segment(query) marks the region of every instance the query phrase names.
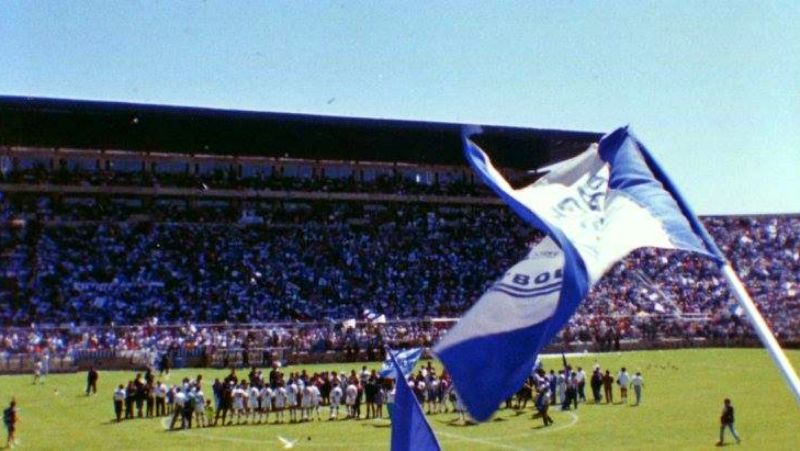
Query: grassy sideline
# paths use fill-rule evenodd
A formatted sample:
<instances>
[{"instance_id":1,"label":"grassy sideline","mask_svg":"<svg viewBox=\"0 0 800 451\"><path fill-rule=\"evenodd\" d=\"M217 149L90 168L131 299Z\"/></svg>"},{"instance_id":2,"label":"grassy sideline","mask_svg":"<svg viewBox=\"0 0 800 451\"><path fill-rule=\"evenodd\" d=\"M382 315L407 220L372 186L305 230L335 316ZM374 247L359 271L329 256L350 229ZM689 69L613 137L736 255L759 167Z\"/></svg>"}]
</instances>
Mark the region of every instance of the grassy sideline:
<instances>
[{"instance_id":1,"label":"grassy sideline","mask_svg":"<svg viewBox=\"0 0 800 451\"><path fill-rule=\"evenodd\" d=\"M500 410L492 421L472 427L454 421L454 413L428 416L443 449L592 449L712 449L718 435L718 419L723 397L731 397L736 408L736 426L744 442L736 448L763 449L798 449L800 410L763 349L693 349L689 350L614 353L570 359L571 364L591 368L595 362L615 373L623 365L633 371L642 371L645 381L643 404L638 407L615 405L581 405L576 412L554 412L555 426L540 430L541 420L530 420L531 406L522 416L510 410ZM174 433L166 432L161 419L143 419L114 424L111 397L113 387L133 377L128 372L101 372L97 396L85 397L85 374L51 375L44 384L32 385L30 375L0 377L0 401L5 409L11 396L16 396L20 410L19 436L21 443L17 449L55 450L146 449L281 449L276 436L300 439L295 449L389 449L390 424L387 420L320 422L286 425L249 425L200 429ZM168 382L175 383L183 377L202 373L208 383L225 374L224 370L191 369L173 372ZM359 368L361 364L303 366L312 371L323 369L349 370ZM800 352L792 351L789 355L794 365L800 368ZM545 368L560 364L558 360L545 360Z\"/></svg>"}]
</instances>

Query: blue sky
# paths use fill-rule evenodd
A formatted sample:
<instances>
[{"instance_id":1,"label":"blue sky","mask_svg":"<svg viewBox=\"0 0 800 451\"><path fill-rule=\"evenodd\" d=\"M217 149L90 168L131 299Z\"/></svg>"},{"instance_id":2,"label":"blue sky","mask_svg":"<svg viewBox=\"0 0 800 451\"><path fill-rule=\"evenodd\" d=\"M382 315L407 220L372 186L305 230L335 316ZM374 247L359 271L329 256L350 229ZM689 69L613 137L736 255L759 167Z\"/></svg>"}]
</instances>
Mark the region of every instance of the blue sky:
<instances>
[{"instance_id":1,"label":"blue sky","mask_svg":"<svg viewBox=\"0 0 800 451\"><path fill-rule=\"evenodd\" d=\"M581 2L469 1L435 2L288 1L284 2L4 1L0 5L0 94L123 101L367 117L376 117L604 131L629 123L674 179L696 211L702 214L800 212L800 2Z\"/></svg>"}]
</instances>

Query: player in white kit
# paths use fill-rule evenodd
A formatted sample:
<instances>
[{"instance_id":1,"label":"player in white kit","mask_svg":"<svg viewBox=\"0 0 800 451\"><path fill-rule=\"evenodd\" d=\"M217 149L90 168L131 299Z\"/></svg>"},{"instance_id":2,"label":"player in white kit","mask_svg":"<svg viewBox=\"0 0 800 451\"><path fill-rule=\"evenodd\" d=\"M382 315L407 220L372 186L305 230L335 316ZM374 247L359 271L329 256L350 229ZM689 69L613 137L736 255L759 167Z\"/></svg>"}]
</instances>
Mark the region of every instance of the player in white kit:
<instances>
[{"instance_id":1,"label":"player in white kit","mask_svg":"<svg viewBox=\"0 0 800 451\"><path fill-rule=\"evenodd\" d=\"M199 427L206 427L206 420L204 411L205 407L205 396L201 389L197 389L194 394L195 398L195 403L194 412L196 424Z\"/></svg>"},{"instance_id":2,"label":"player in white kit","mask_svg":"<svg viewBox=\"0 0 800 451\"><path fill-rule=\"evenodd\" d=\"M244 415L246 419L245 410L245 400L246 392L241 385L237 385L232 391L233 401L233 411L236 415L237 420L237 424L240 424L242 415Z\"/></svg>"},{"instance_id":3,"label":"player in white kit","mask_svg":"<svg viewBox=\"0 0 800 451\"><path fill-rule=\"evenodd\" d=\"M273 392L268 384L264 384L259 392L260 404L260 413L259 422L263 421L268 423L269 414L272 409L272 404Z\"/></svg>"},{"instance_id":4,"label":"player in white kit","mask_svg":"<svg viewBox=\"0 0 800 451\"><path fill-rule=\"evenodd\" d=\"M339 384L335 384L332 389L330 396L330 411L329 420L334 420L338 419L339 411L339 406L341 402L343 394L342 389Z\"/></svg>"},{"instance_id":5,"label":"player in white kit","mask_svg":"<svg viewBox=\"0 0 800 451\"><path fill-rule=\"evenodd\" d=\"M260 411L259 399L260 391L256 385L252 385L249 390L249 394L248 398L249 404L249 412L253 422L255 425L257 415L260 415L259 409Z\"/></svg>"},{"instance_id":6,"label":"player in white kit","mask_svg":"<svg viewBox=\"0 0 800 451\"><path fill-rule=\"evenodd\" d=\"M276 418L275 423L283 423L284 419L284 410L286 405L287 399L287 391L282 382L280 382L278 387L275 391L274 404L274 409L276 413Z\"/></svg>"},{"instance_id":7,"label":"player in white kit","mask_svg":"<svg viewBox=\"0 0 800 451\"><path fill-rule=\"evenodd\" d=\"M298 388L296 383L291 379L286 388L287 400L287 406L289 410L290 422L297 422L297 404Z\"/></svg>"},{"instance_id":8,"label":"player in white kit","mask_svg":"<svg viewBox=\"0 0 800 451\"><path fill-rule=\"evenodd\" d=\"M358 390L356 386L352 383L347 385L345 392L345 403L347 407L347 418L355 418L355 411L354 407L358 394Z\"/></svg>"},{"instance_id":9,"label":"player in white kit","mask_svg":"<svg viewBox=\"0 0 800 451\"><path fill-rule=\"evenodd\" d=\"M321 419L319 409L320 404L321 400L321 393L318 387L314 384L310 384L311 398L311 412L309 415L309 419L311 419L311 414L315 415L318 421L322 420Z\"/></svg>"}]
</instances>

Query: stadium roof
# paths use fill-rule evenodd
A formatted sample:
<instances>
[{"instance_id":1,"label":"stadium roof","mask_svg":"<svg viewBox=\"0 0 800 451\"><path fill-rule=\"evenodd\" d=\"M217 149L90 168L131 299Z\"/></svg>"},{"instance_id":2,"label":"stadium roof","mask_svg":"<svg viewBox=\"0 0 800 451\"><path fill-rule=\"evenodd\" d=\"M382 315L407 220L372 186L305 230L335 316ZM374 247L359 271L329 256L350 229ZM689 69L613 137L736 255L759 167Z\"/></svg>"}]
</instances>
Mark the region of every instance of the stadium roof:
<instances>
[{"instance_id":1,"label":"stadium roof","mask_svg":"<svg viewBox=\"0 0 800 451\"><path fill-rule=\"evenodd\" d=\"M250 156L283 157L319 160L387 161L423 164L464 165L459 131L462 124L245 111L129 103L0 96L0 145L104 149ZM496 126L485 126L480 141L500 167L528 169L576 154L598 140L600 133Z\"/></svg>"}]
</instances>

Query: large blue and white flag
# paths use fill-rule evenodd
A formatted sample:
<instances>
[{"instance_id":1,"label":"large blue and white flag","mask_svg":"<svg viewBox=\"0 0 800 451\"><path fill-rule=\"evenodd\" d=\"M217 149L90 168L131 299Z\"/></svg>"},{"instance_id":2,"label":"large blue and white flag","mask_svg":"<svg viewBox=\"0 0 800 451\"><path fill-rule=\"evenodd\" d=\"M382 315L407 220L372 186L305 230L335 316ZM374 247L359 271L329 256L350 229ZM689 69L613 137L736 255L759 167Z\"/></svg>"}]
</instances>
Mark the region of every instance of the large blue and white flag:
<instances>
[{"instance_id":1,"label":"large blue and white flag","mask_svg":"<svg viewBox=\"0 0 800 451\"><path fill-rule=\"evenodd\" d=\"M402 370L403 376L406 376L413 371L414 366L421 356L422 354L422 348L418 347L400 351L387 350L387 355L378 374L382 377L389 377L397 380L398 378L392 358L392 354Z\"/></svg>"},{"instance_id":2,"label":"large blue and white flag","mask_svg":"<svg viewBox=\"0 0 800 451\"><path fill-rule=\"evenodd\" d=\"M548 235L524 259L508 270L437 344L434 350L452 376L455 385L472 417L480 421L487 420L502 401L517 391L530 371L540 350L549 343L573 314L590 289L612 265L637 247L654 247L695 251L721 262L725 259L644 147L626 128L620 128L577 156L549 167L549 172L530 185L515 190L493 165L487 155L470 138L481 131L464 129L463 140L467 159L483 179L520 217Z\"/></svg>"},{"instance_id":3,"label":"large blue and white flag","mask_svg":"<svg viewBox=\"0 0 800 451\"><path fill-rule=\"evenodd\" d=\"M396 385L394 408L392 416L391 451L415 451L440 450L440 446L414 394L409 387L405 377L395 379ZM396 372L402 373L404 370L390 352L389 355Z\"/></svg>"}]
</instances>

